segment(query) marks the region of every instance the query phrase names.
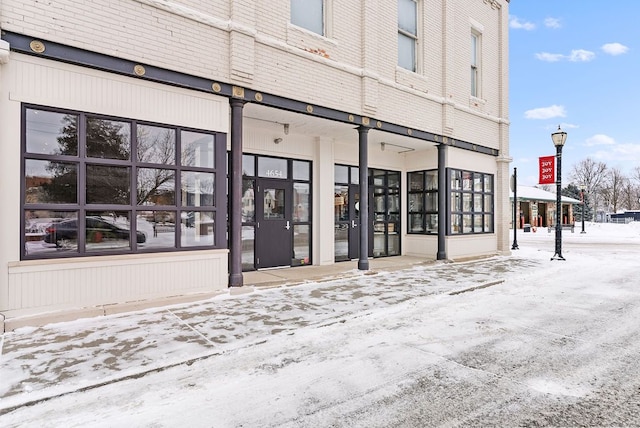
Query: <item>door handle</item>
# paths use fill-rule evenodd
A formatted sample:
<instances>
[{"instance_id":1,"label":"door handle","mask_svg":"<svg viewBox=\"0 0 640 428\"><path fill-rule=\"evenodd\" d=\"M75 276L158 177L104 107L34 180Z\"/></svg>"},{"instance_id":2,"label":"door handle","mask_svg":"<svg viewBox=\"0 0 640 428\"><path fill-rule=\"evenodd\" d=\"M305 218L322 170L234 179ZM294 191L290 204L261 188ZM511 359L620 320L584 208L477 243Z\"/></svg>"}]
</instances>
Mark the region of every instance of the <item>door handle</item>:
<instances>
[{"instance_id":1,"label":"door handle","mask_svg":"<svg viewBox=\"0 0 640 428\"><path fill-rule=\"evenodd\" d=\"M355 221L355 220L352 219L351 222L351 227L353 228L357 227L357 225Z\"/></svg>"},{"instance_id":2,"label":"door handle","mask_svg":"<svg viewBox=\"0 0 640 428\"><path fill-rule=\"evenodd\" d=\"M286 225L285 228L286 230L290 230L290 221L286 221Z\"/></svg>"}]
</instances>

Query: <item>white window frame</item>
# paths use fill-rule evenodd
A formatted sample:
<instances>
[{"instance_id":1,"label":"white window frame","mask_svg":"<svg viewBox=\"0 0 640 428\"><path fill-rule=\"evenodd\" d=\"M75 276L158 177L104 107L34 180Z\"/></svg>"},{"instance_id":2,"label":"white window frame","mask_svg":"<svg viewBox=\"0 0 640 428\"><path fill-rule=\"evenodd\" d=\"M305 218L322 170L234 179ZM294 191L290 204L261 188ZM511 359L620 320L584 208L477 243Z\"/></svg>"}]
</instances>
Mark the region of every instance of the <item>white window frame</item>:
<instances>
[{"instance_id":1,"label":"white window frame","mask_svg":"<svg viewBox=\"0 0 640 428\"><path fill-rule=\"evenodd\" d=\"M414 15L415 23L415 34L405 29L401 28L400 23L400 2L404 0L398 0L398 41L402 38L409 38L413 45L413 63L410 68L405 64L401 64L400 41L398 44L398 66L409 71L418 73L419 69L418 67L419 61L419 34L420 30L418 17L420 16L420 5L418 0L407 0L415 3L415 17Z\"/></svg>"},{"instance_id":2,"label":"white window frame","mask_svg":"<svg viewBox=\"0 0 640 428\"><path fill-rule=\"evenodd\" d=\"M477 29L471 29L470 48L470 96L477 98L482 98L482 81L481 77L482 65L482 35Z\"/></svg>"},{"instance_id":3,"label":"white window frame","mask_svg":"<svg viewBox=\"0 0 640 428\"><path fill-rule=\"evenodd\" d=\"M317 26L318 22L316 21L319 17L314 17L314 26L307 25L306 23L300 20L296 20L296 17L294 17L294 3L302 3L302 0L290 0L290 22L294 25L321 36L327 37L327 21L329 2L328 0L304 0L307 1L315 1L317 6L319 2L322 11L320 17L321 21L320 25L321 29L319 32ZM308 17L308 14L305 15Z\"/></svg>"}]
</instances>

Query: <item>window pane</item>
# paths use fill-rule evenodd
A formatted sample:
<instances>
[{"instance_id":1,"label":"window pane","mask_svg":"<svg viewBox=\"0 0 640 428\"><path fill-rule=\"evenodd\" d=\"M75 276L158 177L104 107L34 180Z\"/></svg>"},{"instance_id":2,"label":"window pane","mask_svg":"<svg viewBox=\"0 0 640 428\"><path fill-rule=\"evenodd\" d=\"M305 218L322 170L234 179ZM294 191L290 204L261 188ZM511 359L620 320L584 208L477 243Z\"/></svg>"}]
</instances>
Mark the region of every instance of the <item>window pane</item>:
<instances>
[{"instance_id":1,"label":"window pane","mask_svg":"<svg viewBox=\"0 0 640 428\"><path fill-rule=\"evenodd\" d=\"M280 178L284 179L288 178L287 169L287 159L281 159L265 157L258 157L258 177L276 178Z\"/></svg>"},{"instance_id":2,"label":"window pane","mask_svg":"<svg viewBox=\"0 0 640 428\"><path fill-rule=\"evenodd\" d=\"M294 233L293 264L300 264L304 265L310 263L310 226L306 225L296 225L293 229Z\"/></svg>"},{"instance_id":3,"label":"window pane","mask_svg":"<svg viewBox=\"0 0 640 428\"><path fill-rule=\"evenodd\" d=\"M451 172L451 181L450 185L452 190L460 190L462 185L461 180L461 171L457 170L455 170Z\"/></svg>"},{"instance_id":4,"label":"window pane","mask_svg":"<svg viewBox=\"0 0 640 428\"><path fill-rule=\"evenodd\" d=\"M254 261L255 235L253 226L242 226L242 267L243 271L250 270L254 270Z\"/></svg>"},{"instance_id":5,"label":"window pane","mask_svg":"<svg viewBox=\"0 0 640 428\"><path fill-rule=\"evenodd\" d=\"M395 188L401 187L400 186L400 174L397 172L392 172L388 173L388 187Z\"/></svg>"},{"instance_id":6,"label":"window pane","mask_svg":"<svg viewBox=\"0 0 640 428\"><path fill-rule=\"evenodd\" d=\"M131 235L130 212L124 211L97 211L93 212L88 212L85 221L85 239L87 251L107 251L129 249L131 248L130 239ZM146 241L146 235L141 232L137 232L134 238L138 244L144 244Z\"/></svg>"},{"instance_id":7,"label":"window pane","mask_svg":"<svg viewBox=\"0 0 640 428\"><path fill-rule=\"evenodd\" d=\"M416 25L417 17L417 3L413 0L398 0L398 28L413 35L417 35L417 23Z\"/></svg>"},{"instance_id":8,"label":"window pane","mask_svg":"<svg viewBox=\"0 0 640 428\"><path fill-rule=\"evenodd\" d=\"M426 215L426 231L430 233L437 233L438 231L438 215L436 214L430 214Z\"/></svg>"},{"instance_id":9,"label":"window pane","mask_svg":"<svg viewBox=\"0 0 640 428\"><path fill-rule=\"evenodd\" d=\"M188 131L181 131L181 165L186 166L209 168L214 168L215 164L214 153L214 135Z\"/></svg>"},{"instance_id":10,"label":"window pane","mask_svg":"<svg viewBox=\"0 0 640 428\"><path fill-rule=\"evenodd\" d=\"M482 192L483 190L483 185L482 174L478 173L474 173L473 178L474 176L474 185L473 190L477 192Z\"/></svg>"},{"instance_id":11,"label":"window pane","mask_svg":"<svg viewBox=\"0 0 640 428\"><path fill-rule=\"evenodd\" d=\"M423 219L423 214L410 214L409 217L409 224L408 231L411 232L423 232L424 230Z\"/></svg>"},{"instance_id":12,"label":"window pane","mask_svg":"<svg viewBox=\"0 0 640 428\"><path fill-rule=\"evenodd\" d=\"M138 205L175 205L175 171L163 169L143 168L137 169L137 201Z\"/></svg>"},{"instance_id":13,"label":"window pane","mask_svg":"<svg viewBox=\"0 0 640 428\"><path fill-rule=\"evenodd\" d=\"M293 161L293 180L302 180L309 181L310 177L310 163L305 161Z\"/></svg>"},{"instance_id":14,"label":"window pane","mask_svg":"<svg viewBox=\"0 0 640 428\"><path fill-rule=\"evenodd\" d=\"M192 221L188 218L181 218L181 244L183 247L196 246L210 246L214 244L214 224L215 218L213 212L199 212L197 211L193 213ZM189 224L193 226L188 226Z\"/></svg>"},{"instance_id":15,"label":"window pane","mask_svg":"<svg viewBox=\"0 0 640 428\"><path fill-rule=\"evenodd\" d=\"M339 261L348 260L348 242L349 242L348 238L349 226L345 224L335 224L334 229L334 260Z\"/></svg>"},{"instance_id":16,"label":"window pane","mask_svg":"<svg viewBox=\"0 0 640 428\"><path fill-rule=\"evenodd\" d=\"M372 170L371 169L371 174L373 177L373 184L377 186L384 186L385 184L385 171L379 170L374 170L376 169ZM376 189L377 192L380 189Z\"/></svg>"},{"instance_id":17,"label":"window pane","mask_svg":"<svg viewBox=\"0 0 640 428\"><path fill-rule=\"evenodd\" d=\"M130 204L130 168L126 167L87 165L86 184L86 202L89 204L116 204L123 205Z\"/></svg>"},{"instance_id":18,"label":"window pane","mask_svg":"<svg viewBox=\"0 0 640 428\"><path fill-rule=\"evenodd\" d=\"M242 158L242 166L243 176L248 176L252 177L255 176L255 157L252 155L243 155Z\"/></svg>"},{"instance_id":19,"label":"window pane","mask_svg":"<svg viewBox=\"0 0 640 428\"><path fill-rule=\"evenodd\" d=\"M309 184L305 183L294 183L293 218L293 222L309 222L310 202L310 188Z\"/></svg>"},{"instance_id":20,"label":"window pane","mask_svg":"<svg viewBox=\"0 0 640 428\"><path fill-rule=\"evenodd\" d=\"M144 245L140 244L137 246L141 249L175 248L176 244L176 211L138 211L137 222L136 226L138 231L143 233L146 237L146 241ZM188 213L183 213L186 218Z\"/></svg>"},{"instance_id":21,"label":"window pane","mask_svg":"<svg viewBox=\"0 0 640 428\"><path fill-rule=\"evenodd\" d=\"M400 253L400 235L397 233L390 233L388 236L388 250L387 254L388 256L399 255Z\"/></svg>"},{"instance_id":22,"label":"window pane","mask_svg":"<svg viewBox=\"0 0 640 428\"><path fill-rule=\"evenodd\" d=\"M462 189L468 191L472 190L472 187L473 173L467 171L463 171L462 174Z\"/></svg>"},{"instance_id":23,"label":"window pane","mask_svg":"<svg viewBox=\"0 0 640 428\"><path fill-rule=\"evenodd\" d=\"M409 37L405 35L398 33L398 65L403 68L412 71L416 71L415 50L415 39Z\"/></svg>"},{"instance_id":24,"label":"window pane","mask_svg":"<svg viewBox=\"0 0 640 428\"><path fill-rule=\"evenodd\" d=\"M126 160L130 159L131 147L131 124L128 122L117 121L95 118L87 118L86 143L86 152L88 157L108 159L115 159Z\"/></svg>"},{"instance_id":25,"label":"window pane","mask_svg":"<svg viewBox=\"0 0 640 428\"><path fill-rule=\"evenodd\" d=\"M484 198L484 211L487 212L493 212L492 197L492 195L485 195Z\"/></svg>"},{"instance_id":26,"label":"window pane","mask_svg":"<svg viewBox=\"0 0 640 428\"><path fill-rule=\"evenodd\" d=\"M424 190L424 173L422 172L416 172L412 173L408 173L408 180L409 190L412 191L419 191Z\"/></svg>"},{"instance_id":27,"label":"window pane","mask_svg":"<svg viewBox=\"0 0 640 428\"><path fill-rule=\"evenodd\" d=\"M359 167L350 167L351 179L351 184L359 184Z\"/></svg>"},{"instance_id":28,"label":"window pane","mask_svg":"<svg viewBox=\"0 0 640 428\"><path fill-rule=\"evenodd\" d=\"M462 198L461 197L461 193L455 192L451 194L451 211L455 212L456 211L461 211L462 206L461 202Z\"/></svg>"},{"instance_id":29,"label":"window pane","mask_svg":"<svg viewBox=\"0 0 640 428\"><path fill-rule=\"evenodd\" d=\"M478 233L483 231L483 222L484 220L483 215L479 214L475 215L474 216L474 232Z\"/></svg>"},{"instance_id":30,"label":"window pane","mask_svg":"<svg viewBox=\"0 0 640 428\"><path fill-rule=\"evenodd\" d=\"M438 190L438 175L437 171L426 171L426 190Z\"/></svg>"},{"instance_id":31,"label":"window pane","mask_svg":"<svg viewBox=\"0 0 640 428\"><path fill-rule=\"evenodd\" d=\"M466 214L464 215L463 216L463 233L469 233L473 232L473 216L470 214Z\"/></svg>"},{"instance_id":32,"label":"window pane","mask_svg":"<svg viewBox=\"0 0 640 428\"><path fill-rule=\"evenodd\" d=\"M264 220L285 219L285 191L282 189L277 189L269 188L264 190L263 197Z\"/></svg>"},{"instance_id":33,"label":"window pane","mask_svg":"<svg viewBox=\"0 0 640 428\"><path fill-rule=\"evenodd\" d=\"M452 234L458 234L462 233L462 216L457 214L453 214L451 217L451 230Z\"/></svg>"},{"instance_id":34,"label":"window pane","mask_svg":"<svg viewBox=\"0 0 640 428\"><path fill-rule=\"evenodd\" d=\"M214 195L215 173L208 173L192 172L184 171L181 176L181 201L183 206L214 206Z\"/></svg>"},{"instance_id":35,"label":"window pane","mask_svg":"<svg viewBox=\"0 0 640 428\"><path fill-rule=\"evenodd\" d=\"M438 194L434 192L431 192L426 194L426 200L425 211L428 212L437 212L438 210Z\"/></svg>"},{"instance_id":36,"label":"window pane","mask_svg":"<svg viewBox=\"0 0 640 428\"><path fill-rule=\"evenodd\" d=\"M242 212L242 222L255 222L255 203L254 184L254 180L249 180L245 179L243 182Z\"/></svg>"},{"instance_id":37,"label":"window pane","mask_svg":"<svg viewBox=\"0 0 640 428\"><path fill-rule=\"evenodd\" d=\"M490 233L494 232L493 231L493 215L484 215L484 231Z\"/></svg>"},{"instance_id":38,"label":"window pane","mask_svg":"<svg viewBox=\"0 0 640 428\"><path fill-rule=\"evenodd\" d=\"M31 109L26 109L26 151L29 153L76 156L78 155L78 132L77 128L78 116L69 114L58 113Z\"/></svg>"},{"instance_id":39,"label":"window pane","mask_svg":"<svg viewBox=\"0 0 640 428\"><path fill-rule=\"evenodd\" d=\"M473 211L472 210L472 195L468 193L464 193L463 196L463 206L462 211L467 212Z\"/></svg>"},{"instance_id":40,"label":"window pane","mask_svg":"<svg viewBox=\"0 0 640 428\"><path fill-rule=\"evenodd\" d=\"M482 194L474 194L474 198L473 209L474 212L482 212L484 211L483 202L483 198Z\"/></svg>"},{"instance_id":41,"label":"window pane","mask_svg":"<svg viewBox=\"0 0 640 428\"><path fill-rule=\"evenodd\" d=\"M323 0L291 0L291 23L321 35L324 35L323 26L324 17L323 12Z\"/></svg>"},{"instance_id":42,"label":"window pane","mask_svg":"<svg viewBox=\"0 0 640 428\"><path fill-rule=\"evenodd\" d=\"M345 221L349 219L349 199L348 186L334 186L334 222Z\"/></svg>"},{"instance_id":43,"label":"window pane","mask_svg":"<svg viewBox=\"0 0 640 428\"><path fill-rule=\"evenodd\" d=\"M341 165L335 165L334 168L334 182L337 183L342 183L346 184L349 183L349 167Z\"/></svg>"},{"instance_id":44,"label":"window pane","mask_svg":"<svg viewBox=\"0 0 640 428\"><path fill-rule=\"evenodd\" d=\"M175 165L176 143L176 133L174 129L160 127L147 125L138 125L136 134L137 136L137 158L138 162L147 163L153 163L167 165Z\"/></svg>"},{"instance_id":45,"label":"window pane","mask_svg":"<svg viewBox=\"0 0 640 428\"><path fill-rule=\"evenodd\" d=\"M409 194L408 197L409 198L408 202L408 206L409 212L422 212L424 209L423 198L423 194L421 193L417 193L419 194Z\"/></svg>"},{"instance_id":46,"label":"window pane","mask_svg":"<svg viewBox=\"0 0 640 428\"><path fill-rule=\"evenodd\" d=\"M30 210L24 212L25 236L25 254L28 255L52 253L77 253L78 249L77 236L77 212L59 211L36 211Z\"/></svg>"},{"instance_id":47,"label":"window pane","mask_svg":"<svg viewBox=\"0 0 640 428\"><path fill-rule=\"evenodd\" d=\"M484 175L484 191L487 192L493 192L493 176L489 175Z\"/></svg>"},{"instance_id":48,"label":"window pane","mask_svg":"<svg viewBox=\"0 0 640 428\"><path fill-rule=\"evenodd\" d=\"M25 162L25 203L29 204L36 203L77 203L77 164L60 162L27 159Z\"/></svg>"}]
</instances>

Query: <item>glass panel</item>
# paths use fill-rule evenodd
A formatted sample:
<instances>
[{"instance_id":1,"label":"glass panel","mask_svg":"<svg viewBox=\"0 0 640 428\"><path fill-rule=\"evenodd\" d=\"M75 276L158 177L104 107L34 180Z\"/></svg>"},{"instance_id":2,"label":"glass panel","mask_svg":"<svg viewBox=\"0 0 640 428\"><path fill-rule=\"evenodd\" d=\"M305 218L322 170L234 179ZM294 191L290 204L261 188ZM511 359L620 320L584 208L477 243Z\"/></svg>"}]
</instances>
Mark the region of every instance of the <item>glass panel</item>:
<instances>
[{"instance_id":1,"label":"glass panel","mask_svg":"<svg viewBox=\"0 0 640 428\"><path fill-rule=\"evenodd\" d=\"M176 131L173 129L147 125L137 125L136 131L137 143L137 161L143 163L153 163L167 165L174 165L176 152Z\"/></svg>"},{"instance_id":2,"label":"glass panel","mask_svg":"<svg viewBox=\"0 0 640 428\"><path fill-rule=\"evenodd\" d=\"M29 153L78 156L78 132L77 128L78 116L69 114L57 113L38 110L26 109L26 151Z\"/></svg>"},{"instance_id":3,"label":"glass panel","mask_svg":"<svg viewBox=\"0 0 640 428\"><path fill-rule=\"evenodd\" d=\"M417 14L417 5L415 0L398 0L398 28L411 34L416 35L417 33L417 26L416 22Z\"/></svg>"},{"instance_id":4,"label":"glass panel","mask_svg":"<svg viewBox=\"0 0 640 428\"><path fill-rule=\"evenodd\" d=\"M461 215L453 214L451 217L451 230L452 234L457 234L462 233L462 220Z\"/></svg>"},{"instance_id":5,"label":"glass panel","mask_svg":"<svg viewBox=\"0 0 640 428\"><path fill-rule=\"evenodd\" d=\"M77 172L78 166L74 163L69 163L26 159L25 164L25 203L29 204L34 203L77 203Z\"/></svg>"},{"instance_id":6,"label":"glass panel","mask_svg":"<svg viewBox=\"0 0 640 428\"><path fill-rule=\"evenodd\" d=\"M138 205L175 205L175 171L166 169L144 168L137 169L137 201Z\"/></svg>"},{"instance_id":7,"label":"glass panel","mask_svg":"<svg viewBox=\"0 0 640 428\"><path fill-rule=\"evenodd\" d=\"M266 220L285 219L285 193L284 189L264 189L263 195L264 211L264 219Z\"/></svg>"},{"instance_id":8,"label":"glass panel","mask_svg":"<svg viewBox=\"0 0 640 428\"><path fill-rule=\"evenodd\" d=\"M249 270L253 270L255 268L254 263L255 233L255 230L253 226L242 226L242 267L243 271Z\"/></svg>"},{"instance_id":9,"label":"glass panel","mask_svg":"<svg viewBox=\"0 0 640 428\"><path fill-rule=\"evenodd\" d=\"M463 207L462 211L467 212L473 211L472 210L472 194L467 193L463 193Z\"/></svg>"},{"instance_id":10,"label":"glass panel","mask_svg":"<svg viewBox=\"0 0 640 428\"><path fill-rule=\"evenodd\" d=\"M351 184L359 184L359 167L352 167L350 168L351 176Z\"/></svg>"},{"instance_id":11,"label":"glass panel","mask_svg":"<svg viewBox=\"0 0 640 428\"><path fill-rule=\"evenodd\" d=\"M426 171L426 190L438 190L438 175L437 171Z\"/></svg>"},{"instance_id":12,"label":"glass panel","mask_svg":"<svg viewBox=\"0 0 640 428\"><path fill-rule=\"evenodd\" d=\"M310 181L310 162L304 161L297 161L293 160L293 180L299 180Z\"/></svg>"},{"instance_id":13,"label":"glass panel","mask_svg":"<svg viewBox=\"0 0 640 428\"><path fill-rule=\"evenodd\" d=\"M87 118L86 143L86 152L88 157L108 159L115 159L126 160L130 159L131 147L131 124L128 122L109 120L96 118Z\"/></svg>"},{"instance_id":14,"label":"glass panel","mask_svg":"<svg viewBox=\"0 0 640 428\"><path fill-rule=\"evenodd\" d=\"M293 222L309 222L310 202L310 185L306 183L294 183L293 204Z\"/></svg>"},{"instance_id":15,"label":"glass panel","mask_svg":"<svg viewBox=\"0 0 640 428\"><path fill-rule=\"evenodd\" d=\"M129 249L131 248L130 239L131 232L130 217L130 212L124 211L96 211L87 213L85 220L85 232L86 250L94 252ZM137 232L135 237L137 244L144 244L146 241L146 235L141 232Z\"/></svg>"},{"instance_id":16,"label":"glass panel","mask_svg":"<svg viewBox=\"0 0 640 428\"><path fill-rule=\"evenodd\" d=\"M349 201L348 186L334 186L334 221L336 222L349 220Z\"/></svg>"},{"instance_id":17,"label":"glass panel","mask_svg":"<svg viewBox=\"0 0 640 428\"><path fill-rule=\"evenodd\" d=\"M438 210L438 194L434 192L431 192L426 194L426 198L425 211L428 212L437 212Z\"/></svg>"},{"instance_id":18,"label":"glass panel","mask_svg":"<svg viewBox=\"0 0 640 428\"><path fill-rule=\"evenodd\" d=\"M181 131L181 165L186 166L209 168L215 168L214 147L214 135L188 131Z\"/></svg>"},{"instance_id":19,"label":"glass panel","mask_svg":"<svg viewBox=\"0 0 640 428\"><path fill-rule=\"evenodd\" d=\"M388 255L386 253L386 235L383 233L374 233L374 241L373 256L376 257Z\"/></svg>"},{"instance_id":20,"label":"glass panel","mask_svg":"<svg viewBox=\"0 0 640 428\"><path fill-rule=\"evenodd\" d=\"M423 198L423 194L421 193L417 193L419 194L409 194L408 197L409 199L408 204L409 212L422 212L424 209Z\"/></svg>"},{"instance_id":21,"label":"glass panel","mask_svg":"<svg viewBox=\"0 0 640 428\"><path fill-rule=\"evenodd\" d=\"M484 191L487 192L493 192L493 176L489 175L484 175Z\"/></svg>"},{"instance_id":22,"label":"glass panel","mask_svg":"<svg viewBox=\"0 0 640 428\"><path fill-rule=\"evenodd\" d=\"M386 213L385 200L386 199L384 194L380 195L380 194L374 196L374 211L377 213Z\"/></svg>"},{"instance_id":23,"label":"glass panel","mask_svg":"<svg viewBox=\"0 0 640 428\"><path fill-rule=\"evenodd\" d=\"M385 172L380 170L374 170L376 169L372 170L371 169L371 174L373 177L373 184L377 186L384 186L385 184Z\"/></svg>"},{"instance_id":24,"label":"glass panel","mask_svg":"<svg viewBox=\"0 0 640 428\"><path fill-rule=\"evenodd\" d=\"M475 66L476 64L477 66L477 56L478 48L477 50L478 42L478 36L474 34L471 34L471 64Z\"/></svg>"},{"instance_id":25,"label":"glass panel","mask_svg":"<svg viewBox=\"0 0 640 428\"><path fill-rule=\"evenodd\" d=\"M461 188L461 171L455 170L451 172L451 181L450 185L452 190L460 190Z\"/></svg>"},{"instance_id":26,"label":"glass panel","mask_svg":"<svg viewBox=\"0 0 640 428\"><path fill-rule=\"evenodd\" d=\"M461 211L461 202L462 198L461 197L461 193L455 192L451 194L451 211Z\"/></svg>"},{"instance_id":27,"label":"glass panel","mask_svg":"<svg viewBox=\"0 0 640 428\"><path fill-rule=\"evenodd\" d=\"M388 175L388 187L393 188L399 188L400 186L400 174L396 172L390 172Z\"/></svg>"},{"instance_id":28,"label":"glass panel","mask_svg":"<svg viewBox=\"0 0 640 428\"><path fill-rule=\"evenodd\" d=\"M408 174L408 180L409 190L412 191L420 191L424 190L424 173L422 172L414 172Z\"/></svg>"},{"instance_id":29,"label":"glass panel","mask_svg":"<svg viewBox=\"0 0 640 428\"><path fill-rule=\"evenodd\" d=\"M484 195L484 211L487 212L493 212L493 208L492 204L493 200L492 199L492 195Z\"/></svg>"},{"instance_id":30,"label":"glass panel","mask_svg":"<svg viewBox=\"0 0 640 428\"><path fill-rule=\"evenodd\" d=\"M30 210L24 212L25 236L25 255L41 254L48 253L72 252L77 253L78 249L77 236L77 221L78 213L65 211L38 211Z\"/></svg>"},{"instance_id":31,"label":"glass panel","mask_svg":"<svg viewBox=\"0 0 640 428\"><path fill-rule=\"evenodd\" d=\"M430 215L426 215L426 231L430 233L437 233L438 231L438 215L436 214L428 214Z\"/></svg>"},{"instance_id":32,"label":"glass panel","mask_svg":"<svg viewBox=\"0 0 640 428\"><path fill-rule=\"evenodd\" d=\"M181 218L181 229L180 227L181 243L181 247L198 246L209 246L214 244L214 229L215 214L212 212L204 212L194 211L192 216L190 215L185 218Z\"/></svg>"},{"instance_id":33,"label":"glass panel","mask_svg":"<svg viewBox=\"0 0 640 428\"><path fill-rule=\"evenodd\" d=\"M490 233L494 231L493 228L493 215L484 215L484 231Z\"/></svg>"},{"instance_id":34,"label":"glass panel","mask_svg":"<svg viewBox=\"0 0 640 428\"><path fill-rule=\"evenodd\" d=\"M463 171L462 174L462 189L464 190L468 190L468 191L472 190L472 185L473 175L472 173L467 171Z\"/></svg>"},{"instance_id":35,"label":"glass panel","mask_svg":"<svg viewBox=\"0 0 640 428\"><path fill-rule=\"evenodd\" d=\"M323 0L291 0L291 23L321 35L324 35L323 26L324 19L323 10Z\"/></svg>"},{"instance_id":36,"label":"glass panel","mask_svg":"<svg viewBox=\"0 0 640 428\"><path fill-rule=\"evenodd\" d=\"M243 182L242 212L242 222L255 222L255 203L254 184L254 180L249 180L245 179Z\"/></svg>"},{"instance_id":37,"label":"glass panel","mask_svg":"<svg viewBox=\"0 0 640 428\"><path fill-rule=\"evenodd\" d=\"M388 235L388 256L400 255L400 237L398 233L393 233Z\"/></svg>"},{"instance_id":38,"label":"glass panel","mask_svg":"<svg viewBox=\"0 0 640 428\"><path fill-rule=\"evenodd\" d=\"M242 160L242 170L243 176L251 176L251 177L255 176L255 157L252 155L243 155Z\"/></svg>"},{"instance_id":39,"label":"glass panel","mask_svg":"<svg viewBox=\"0 0 640 428\"><path fill-rule=\"evenodd\" d=\"M305 265L310 263L310 235L309 231L311 226L305 225L295 225L293 229L294 235L294 251L292 265L296 265L298 264Z\"/></svg>"},{"instance_id":40,"label":"glass panel","mask_svg":"<svg viewBox=\"0 0 640 428\"><path fill-rule=\"evenodd\" d=\"M473 232L473 216L470 214L466 214L464 215L463 216L463 233L469 233Z\"/></svg>"},{"instance_id":41,"label":"glass panel","mask_svg":"<svg viewBox=\"0 0 640 428\"><path fill-rule=\"evenodd\" d=\"M287 169L287 159L280 159L264 157L258 157L258 176L262 177L273 178L280 178L284 179L288 178Z\"/></svg>"},{"instance_id":42,"label":"glass panel","mask_svg":"<svg viewBox=\"0 0 640 428\"><path fill-rule=\"evenodd\" d=\"M136 221L136 227L138 231L143 233L146 237L146 242L137 245L141 249L175 248L176 244L176 213L172 211L139 211ZM189 213L183 213L183 218L187 217ZM192 225L187 227L193 227L193 223Z\"/></svg>"},{"instance_id":43,"label":"glass panel","mask_svg":"<svg viewBox=\"0 0 640 428\"><path fill-rule=\"evenodd\" d=\"M412 71L416 71L415 48L415 39L400 33L398 35L398 66L407 70Z\"/></svg>"},{"instance_id":44,"label":"glass panel","mask_svg":"<svg viewBox=\"0 0 640 428\"><path fill-rule=\"evenodd\" d=\"M186 172L182 172L181 179L181 200L183 206L214 206L215 173Z\"/></svg>"},{"instance_id":45,"label":"glass panel","mask_svg":"<svg viewBox=\"0 0 640 428\"><path fill-rule=\"evenodd\" d=\"M483 195L481 194L474 194L474 198L473 209L474 212L483 212Z\"/></svg>"},{"instance_id":46,"label":"glass panel","mask_svg":"<svg viewBox=\"0 0 640 428\"><path fill-rule=\"evenodd\" d=\"M336 261L343 260L348 260L348 238L349 226L346 224L335 224L334 231L334 257Z\"/></svg>"},{"instance_id":47,"label":"glass panel","mask_svg":"<svg viewBox=\"0 0 640 428\"><path fill-rule=\"evenodd\" d=\"M341 165L335 165L334 168L334 182L337 183L342 183L346 184L349 183L349 167Z\"/></svg>"},{"instance_id":48,"label":"glass panel","mask_svg":"<svg viewBox=\"0 0 640 428\"><path fill-rule=\"evenodd\" d=\"M473 190L477 192L482 192L483 190L483 185L482 174L478 173L474 173L474 183Z\"/></svg>"},{"instance_id":49,"label":"glass panel","mask_svg":"<svg viewBox=\"0 0 640 428\"><path fill-rule=\"evenodd\" d=\"M479 214L475 214L477 215L474 215L474 232L478 233L483 231L483 222L484 220L483 215Z\"/></svg>"},{"instance_id":50,"label":"glass panel","mask_svg":"<svg viewBox=\"0 0 640 428\"><path fill-rule=\"evenodd\" d=\"M400 210L400 198L398 193L393 193L388 196L388 200L389 204L388 208L389 212L399 212Z\"/></svg>"},{"instance_id":51,"label":"glass panel","mask_svg":"<svg viewBox=\"0 0 640 428\"><path fill-rule=\"evenodd\" d=\"M423 219L423 214L410 214L409 217L409 232L423 232L424 230Z\"/></svg>"},{"instance_id":52,"label":"glass panel","mask_svg":"<svg viewBox=\"0 0 640 428\"><path fill-rule=\"evenodd\" d=\"M125 167L86 165L86 202L89 204L117 204L126 205L130 204L130 167Z\"/></svg>"}]
</instances>

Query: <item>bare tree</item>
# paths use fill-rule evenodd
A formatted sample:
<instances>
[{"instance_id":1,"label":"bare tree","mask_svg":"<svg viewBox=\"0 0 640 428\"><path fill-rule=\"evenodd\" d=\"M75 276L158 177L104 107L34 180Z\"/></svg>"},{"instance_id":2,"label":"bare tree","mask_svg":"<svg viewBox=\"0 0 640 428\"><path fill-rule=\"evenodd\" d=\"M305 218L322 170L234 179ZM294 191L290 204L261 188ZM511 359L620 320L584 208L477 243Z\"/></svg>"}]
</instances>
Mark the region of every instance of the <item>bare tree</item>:
<instances>
[{"instance_id":1,"label":"bare tree","mask_svg":"<svg viewBox=\"0 0 640 428\"><path fill-rule=\"evenodd\" d=\"M602 194L609 202L612 207L614 214L618 209L623 203L623 197L624 189L628 180L628 179L619 168L611 168L608 173L602 187Z\"/></svg>"},{"instance_id":2,"label":"bare tree","mask_svg":"<svg viewBox=\"0 0 640 428\"><path fill-rule=\"evenodd\" d=\"M586 200L591 202L590 203L593 213L597 212L597 208L600 201L602 200L600 191L607 175L607 165L602 162L596 162L590 158L586 158L573 166L570 177L574 183L585 186L585 192L587 196Z\"/></svg>"}]
</instances>

